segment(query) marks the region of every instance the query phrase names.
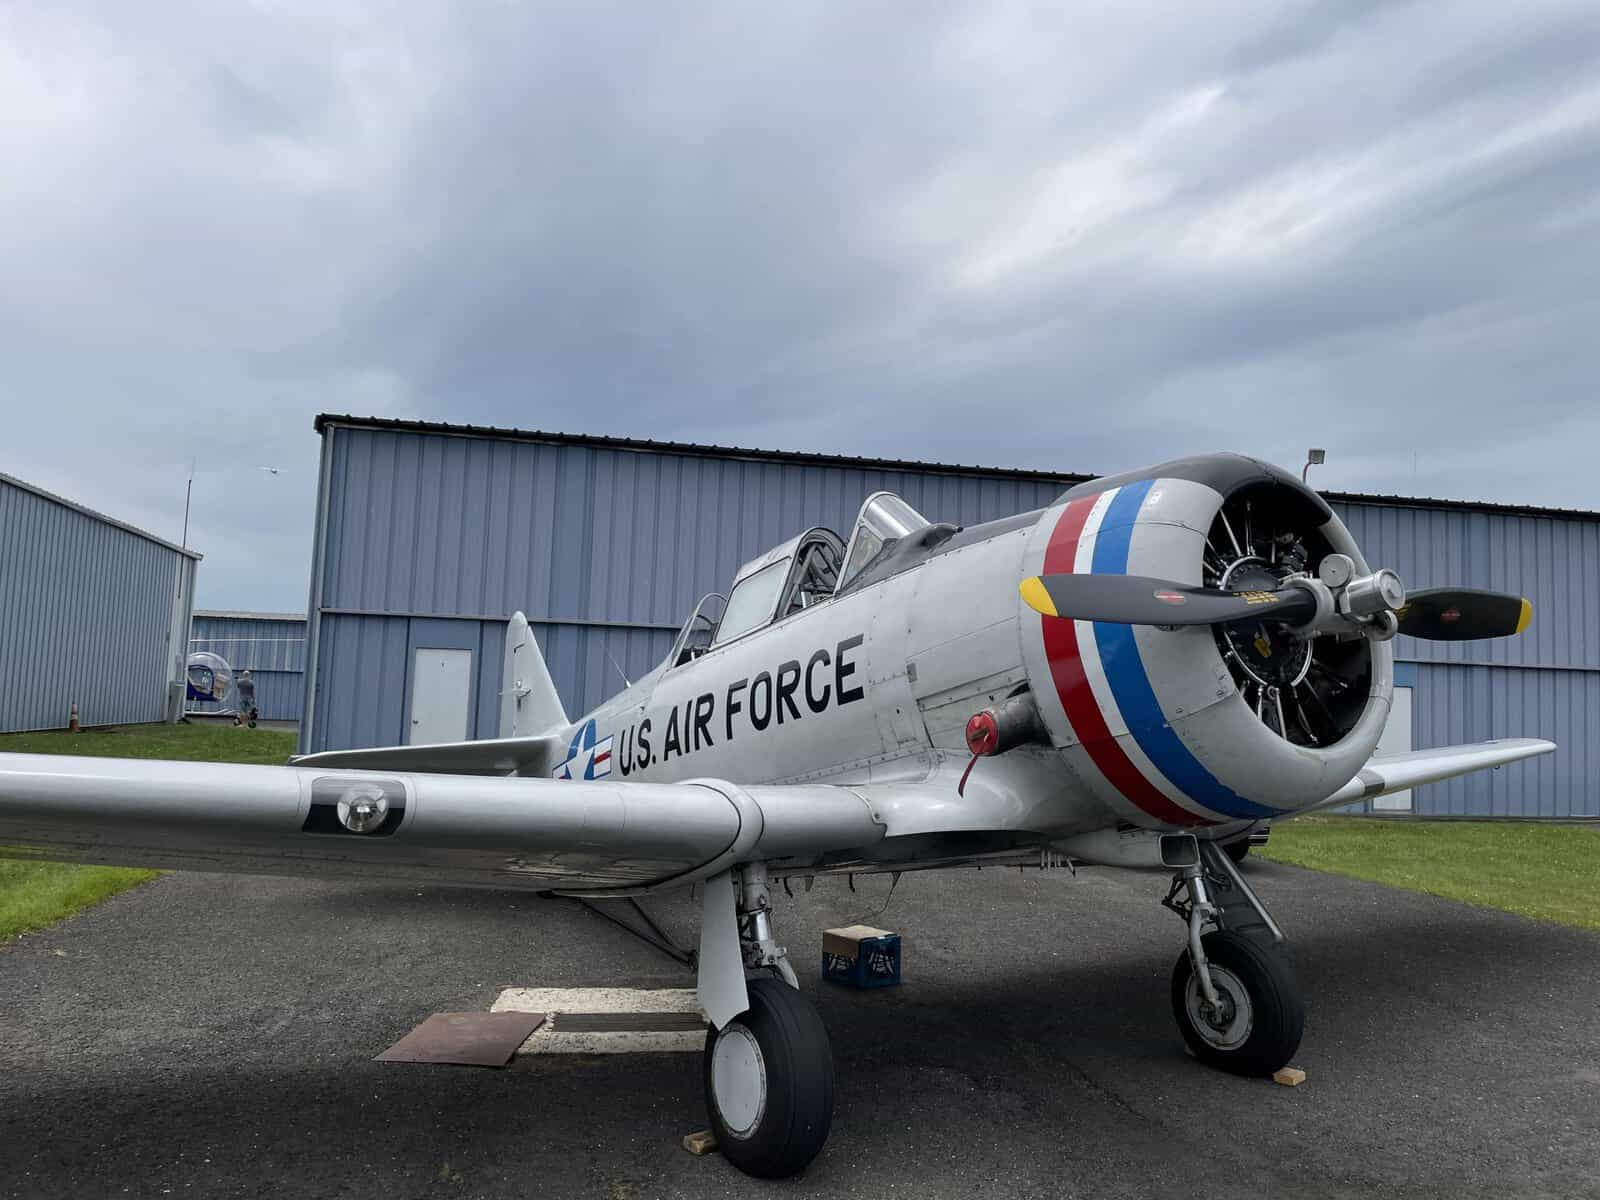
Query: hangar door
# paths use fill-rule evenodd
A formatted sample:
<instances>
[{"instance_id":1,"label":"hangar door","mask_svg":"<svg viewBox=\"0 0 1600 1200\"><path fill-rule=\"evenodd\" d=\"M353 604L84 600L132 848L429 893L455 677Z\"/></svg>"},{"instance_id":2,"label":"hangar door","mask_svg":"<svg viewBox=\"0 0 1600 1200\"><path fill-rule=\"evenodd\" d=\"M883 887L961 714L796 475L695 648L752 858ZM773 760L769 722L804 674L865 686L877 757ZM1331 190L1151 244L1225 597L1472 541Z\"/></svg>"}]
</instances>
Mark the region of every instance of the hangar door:
<instances>
[{"instance_id":1,"label":"hangar door","mask_svg":"<svg viewBox=\"0 0 1600 1200\"><path fill-rule=\"evenodd\" d=\"M1412 750L1412 687L1396 686L1394 690L1389 719L1377 747L1379 753L1403 752ZM1374 798L1371 802L1373 812L1408 812L1412 810L1412 791L1406 790Z\"/></svg>"},{"instance_id":2,"label":"hangar door","mask_svg":"<svg viewBox=\"0 0 1600 1200\"><path fill-rule=\"evenodd\" d=\"M468 738L473 678L473 655L472 650L418 647L414 650L411 678L410 717L407 733L407 744L415 744L462 741Z\"/></svg>"}]
</instances>

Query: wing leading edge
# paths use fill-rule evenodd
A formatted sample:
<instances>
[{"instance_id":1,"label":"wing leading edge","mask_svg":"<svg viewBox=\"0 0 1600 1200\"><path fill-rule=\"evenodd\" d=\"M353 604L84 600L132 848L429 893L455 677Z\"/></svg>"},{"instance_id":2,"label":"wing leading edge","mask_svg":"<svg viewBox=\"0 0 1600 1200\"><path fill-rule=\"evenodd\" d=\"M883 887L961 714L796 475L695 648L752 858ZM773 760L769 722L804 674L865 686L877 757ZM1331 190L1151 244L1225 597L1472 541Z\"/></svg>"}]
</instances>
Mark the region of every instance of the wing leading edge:
<instances>
[{"instance_id":1,"label":"wing leading edge","mask_svg":"<svg viewBox=\"0 0 1600 1200\"><path fill-rule=\"evenodd\" d=\"M884 837L867 801L850 789L826 786L740 787L717 779L665 784L564 781L326 768L319 765L285 767L0 754L0 856L257 874L362 876L529 889L651 889L691 883L753 858L813 861L831 853L859 853Z\"/></svg>"},{"instance_id":2,"label":"wing leading edge","mask_svg":"<svg viewBox=\"0 0 1600 1200\"><path fill-rule=\"evenodd\" d=\"M1555 743L1542 739L1520 738L1493 740L1477 743L1413 751L1374 755L1357 776L1327 799L1305 811L1315 811L1440 781L1477 770L1496 767L1552 752L1557 748Z\"/></svg>"}]
</instances>

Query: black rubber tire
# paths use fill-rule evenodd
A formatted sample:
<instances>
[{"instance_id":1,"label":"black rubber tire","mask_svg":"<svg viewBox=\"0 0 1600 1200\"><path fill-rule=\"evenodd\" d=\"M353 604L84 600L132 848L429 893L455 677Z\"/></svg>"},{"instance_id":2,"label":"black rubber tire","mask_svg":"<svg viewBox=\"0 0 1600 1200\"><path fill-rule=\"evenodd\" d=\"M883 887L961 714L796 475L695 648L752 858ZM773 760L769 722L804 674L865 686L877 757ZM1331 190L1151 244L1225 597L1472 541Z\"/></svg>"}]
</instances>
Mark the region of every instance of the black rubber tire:
<instances>
[{"instance_id":1,"label":"black rubber tire","mask_svg":"<svg viewBox=\"0 0 1600 1200\"><path fill-rule=\"evenodd\" d=\"M1248 839L1242 839L1228 844L1222 847L1236 865L1243 862L1249 853L1251 847Z\"/></svg>"},{"instance_id":2,"label":"black rubber tire","mask_svg":"<svg viewBox=\"0 0 1600 1200\"><path fill-rule=\"evenodd\" d=\"M800 992L774 979L755 979L748 982L749 1008L721 1031L709 1029L702 1063L708 1117L724 1158L747 1174L764 1178L784 1178L802 1171L819 1153L828 1137L834 1105L834 1067L827 1031L814 1004ZM766 1069L767 1088L764 1111L746 1136L735 1136L719 1113L712 1086L713 1050L719 1038L735 1025L742 1025L754 1037Z\"/></svg>"},{"instance_id":3,"label":"black rubber tire","mask_svg":"<svg viewBox=\"0 0 1600 1200\"><path fill-rule=\"evenodd\" d=\"M1287 955L1265 944L1237 934L1215 931L1204 935L1202 942L1208 962L1229 971L1247 991L1252 1011L1251 1030L1242 1043L1229 1050L1209 1043L1190 1022L1185 996L1193 973L1188 951L1180 954L1171 978L1171 1000L1175 1018L1186 1043L1202 1062L1225 1071L1244 1076L1268 1076L1289 1063L1300 1043L1304 1028L1304 1003Z\"/></svg>"}]
</instances>

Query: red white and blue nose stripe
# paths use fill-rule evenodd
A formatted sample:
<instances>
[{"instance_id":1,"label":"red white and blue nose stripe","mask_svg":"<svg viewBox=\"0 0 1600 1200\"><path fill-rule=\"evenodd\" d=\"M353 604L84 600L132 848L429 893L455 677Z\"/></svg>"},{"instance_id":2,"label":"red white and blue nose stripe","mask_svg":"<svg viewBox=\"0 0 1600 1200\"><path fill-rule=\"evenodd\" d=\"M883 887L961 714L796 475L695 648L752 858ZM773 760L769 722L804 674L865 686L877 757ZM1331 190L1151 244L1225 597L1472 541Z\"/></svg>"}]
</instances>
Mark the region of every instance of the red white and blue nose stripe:
<instances>
[{"instance_id":1,"label":"red white and blue nose stripe","mask_svg":"<svg viewBox=\"0 0 1600 1200\"><path fill-rule=\"evenodd\" d=\"M1133 626L1040 616L1045 653L1055 691L1074 734L1105 785L1150 818L1171 825L1195 825L1278 816L1281 811L1245 798L1218 780L1182 740L1164 712L1140 653ZM1071 500L1060 513L1045 549L1044 574L1127 574L1130 550L1139 514L1155 480L1144 480Z\"/></svg>"}]
</instances>

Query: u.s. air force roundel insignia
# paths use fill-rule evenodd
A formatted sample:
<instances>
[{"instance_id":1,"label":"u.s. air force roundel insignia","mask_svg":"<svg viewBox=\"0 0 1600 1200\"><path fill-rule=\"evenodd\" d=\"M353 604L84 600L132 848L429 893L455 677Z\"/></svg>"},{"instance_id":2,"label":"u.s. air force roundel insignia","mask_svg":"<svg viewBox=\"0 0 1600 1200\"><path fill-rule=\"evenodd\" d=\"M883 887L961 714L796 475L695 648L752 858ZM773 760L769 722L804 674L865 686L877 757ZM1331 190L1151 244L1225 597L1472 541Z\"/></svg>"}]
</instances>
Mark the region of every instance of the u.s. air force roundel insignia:
<instances>
[{"instance_id":1,"label":"u.s. air force roundel insignia","mask_svg":"<svg viewBox=\"0 0 1600 1200\"><path fill-rule=\"evenodd\" d=\"M595 780L608 777L612 769L612 736L596 739L596 720L590 719L574 733L566 758L552 771L552 777L561 780Z\"/></svg>"},{"instance_id":2,"label":"u.s. air force roundel insignia","mask_svg":"<svg viewBox=\"0 0 1600 1200\"><path fill-rule=\"evenodd\" d=\"M400 781L391 778L367 777L321 777L313 781L310 810L302 826L303 833L379 837L391 835L399 829L405 818L405 790Z\"/></svg>"}]
</instances>

